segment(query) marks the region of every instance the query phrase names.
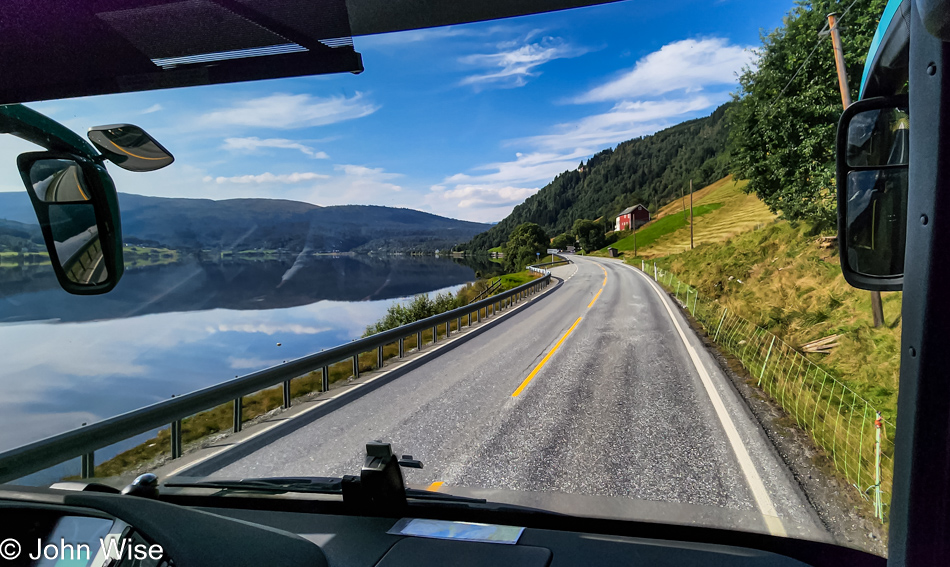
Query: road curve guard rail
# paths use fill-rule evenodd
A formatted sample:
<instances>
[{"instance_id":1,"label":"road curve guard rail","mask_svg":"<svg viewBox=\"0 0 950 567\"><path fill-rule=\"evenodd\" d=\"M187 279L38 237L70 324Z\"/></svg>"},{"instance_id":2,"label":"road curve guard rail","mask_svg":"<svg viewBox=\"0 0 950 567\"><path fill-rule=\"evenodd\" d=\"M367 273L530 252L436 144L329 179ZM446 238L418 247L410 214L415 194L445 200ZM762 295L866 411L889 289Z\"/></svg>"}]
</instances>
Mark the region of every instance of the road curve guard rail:
<instances>
[{"instance_id":1,"label":"road curve guard rail","mask_svg":"<svg viewBox=\"0 0 950 567\"><path fill-rule=\"evenodd\" d=\"M445 338L452 333L451 323L456 321L456 333L461 330L464 319L469 325L494 315L527 299L550 285L552 275L546 270L534 269L542 273L541 277L509 290L459 308L275 366L75 429L0 453L0 483L5 483L77 458L81 458L80 473L82 478L95 477L95 451L144 433L170 426L171 459L182 457L182 419L232 402L234 413L233 432L242 430L242 397L283 384L283 408L291 407L291 380L322 370L322 392L329 390L329 366L352 359L354 379L359 377L359 354L377 352L376 369L382 368L385 361L383 348L398 343L398 359L405 357L405 340L415 334L417 350L423 349L422 332L432 330L432 344L439 340L439 327L445 325Z\"/></svg>"}]
</instances>

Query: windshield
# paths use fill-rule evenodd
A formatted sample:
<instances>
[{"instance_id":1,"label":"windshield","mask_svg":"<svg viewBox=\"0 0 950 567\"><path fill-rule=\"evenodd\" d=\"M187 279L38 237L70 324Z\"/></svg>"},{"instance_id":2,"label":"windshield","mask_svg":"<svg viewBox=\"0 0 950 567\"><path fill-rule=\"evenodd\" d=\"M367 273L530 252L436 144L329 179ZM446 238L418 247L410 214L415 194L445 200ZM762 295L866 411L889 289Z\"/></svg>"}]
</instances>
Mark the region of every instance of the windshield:
<instances>
[{"instance_id":1,"label":"windshield","mask_svg":"<svg viewBox=\"0 0 950 567\"><path fill-rule=\"evenodd\" d=\"M86 475L120 486L144 471L180 481L357 475L369 441L381 440L424 466L402 470L412 488L581 515L700 525L833 542L885 556L900 348L900 293L885 293L877 322L869 295L844 283L835 246L834 133L842 99L826 20L833 3L753 2L623 2L512 19L353 38L366 71L26 103L81 135L93 125L134 122L174 154L174 163L155 172L126 171L106 162L118 193L124 275L106 295L72 296L61 289L15 157L38 146L0 135L0 452L146 408L94 452L11 481L39 485ZM859 75L884 2L857 0L838 18L849 74ZM100 216L54 242L64 263L103 234ZM184 416L175 401L230 381L235 393ZM80 169L59 157L60 166L80 193ZM47 195L57 180L38 174L34 190ZM111 276L103 264L91 281Z\"/></svg>"}]
</instances>

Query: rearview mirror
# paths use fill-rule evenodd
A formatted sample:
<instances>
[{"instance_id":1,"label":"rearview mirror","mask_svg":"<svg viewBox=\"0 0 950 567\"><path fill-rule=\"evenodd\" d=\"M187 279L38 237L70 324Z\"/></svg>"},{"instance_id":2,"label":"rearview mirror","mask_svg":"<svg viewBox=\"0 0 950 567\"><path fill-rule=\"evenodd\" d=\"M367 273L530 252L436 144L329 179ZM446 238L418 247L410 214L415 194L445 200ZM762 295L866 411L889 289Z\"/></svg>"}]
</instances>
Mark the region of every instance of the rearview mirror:
<instances>
[{"instance_id":1,"label":"rearview mirror","mask_svg":"<svg viewBox=\"0 0 950 567\"><path fill-rule=\"evenodd\" d=\"M94 146L108 159L123 169L135 172L153 171L169 165L174 161L174 157L158 142L140 127L127 124L112 125L92 127L88 131L87 136Z\"/></svg>"},{"instance_id":2,"label":"rearview mirror","mask_svg":"<svg viewBox=\"0 0 950 567\"><path fill-rule=\"evenodd\" d=\"M837 131L836 174L838 214L838 237L842 272L847 282L857 288L874 291L893 291L901 289L903 283L909 161L909 127L908 96L877 98L855 102L843 112Z\"/></svg>"},{"instance_id":3,"label":"rearview mirror","mask_svg":"<svg viewBox=\"0 0 950 567\"><path fill-rule=\"evenodd\" d=\"M103 165L70 154L47 152L32 152L18 155L17 164L35 210L46 244L52 266L61 286L69 293L85 295L105 293L115 287L124 270L117 198L114 186Z\"/></svg>"}]
</instances>

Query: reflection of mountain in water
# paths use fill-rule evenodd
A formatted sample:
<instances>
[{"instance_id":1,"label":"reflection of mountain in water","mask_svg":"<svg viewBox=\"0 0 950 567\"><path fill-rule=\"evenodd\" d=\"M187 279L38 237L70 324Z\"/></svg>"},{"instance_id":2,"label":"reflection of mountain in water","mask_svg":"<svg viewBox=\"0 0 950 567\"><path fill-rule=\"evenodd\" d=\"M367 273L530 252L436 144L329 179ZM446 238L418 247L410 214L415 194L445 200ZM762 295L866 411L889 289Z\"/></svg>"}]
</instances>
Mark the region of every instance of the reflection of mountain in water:
<instances>
[{"instance_id":1,"label":"reflection of mountain in water","mask_svg":"<svg viewBox=\"0 0 950 567\"><path fill-rule=\"evenodd\" d=\"M121 318L145 314L216 309L275 309L309 304L320 300L353 301L389 299L427 292L471 281L474 274L472 269L449 260L426 257L388 257L380 259L364 256L310 257L297 260L203 262L193 261L127 270L119 284L112 292L99 296L71 296L60 289L49 266L34 267L25 270L5 269L0 287L0 322L55 319L70 321Z\"/></svg>"}]
</instances>

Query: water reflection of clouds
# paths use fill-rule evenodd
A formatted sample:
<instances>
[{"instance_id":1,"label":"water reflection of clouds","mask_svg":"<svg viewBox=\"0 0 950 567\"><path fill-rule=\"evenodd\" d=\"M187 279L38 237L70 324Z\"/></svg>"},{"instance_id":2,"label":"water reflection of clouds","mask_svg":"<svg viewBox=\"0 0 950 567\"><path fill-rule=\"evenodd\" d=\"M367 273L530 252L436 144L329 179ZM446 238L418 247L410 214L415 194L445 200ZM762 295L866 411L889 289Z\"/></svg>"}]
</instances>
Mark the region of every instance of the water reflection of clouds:
<instances>
[{"instance_id":1,"label":"water reflection of clouds","mask_svg":"<svg viewBox=\"0 0 950 567\"><path fill-rule=\"evenodd\" d=\"M304 306L267 310L211 310L148 314L135 317L73 323L38 322L27 324L0 324L0 344L5 345L0 382L0 451L80 426L84 422L94 422L226 380L237 375L265 368L360 338L368 325L379 319L394 300L352 302L324 300Z\"/></svg>"},{"instance_id":2,"label":"water reflection of clouds","mask_svg":"<svg viewBox=\"0 0 950 567\"><path fill-rule=\"evenodd\" d=\"M208 328L209 332L229 332L252 333L260 333L271 335L281 333L298 334L317 334L328 331L335 330L331 327L315 327L298 324L279 325L263 324L248 324L230 325L224 324Z\"/></svg>"}]
</instances>

